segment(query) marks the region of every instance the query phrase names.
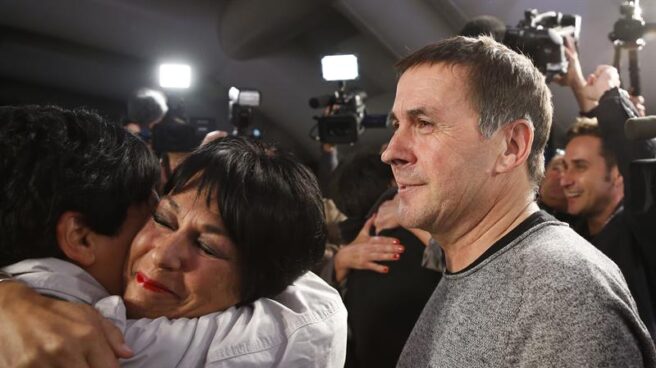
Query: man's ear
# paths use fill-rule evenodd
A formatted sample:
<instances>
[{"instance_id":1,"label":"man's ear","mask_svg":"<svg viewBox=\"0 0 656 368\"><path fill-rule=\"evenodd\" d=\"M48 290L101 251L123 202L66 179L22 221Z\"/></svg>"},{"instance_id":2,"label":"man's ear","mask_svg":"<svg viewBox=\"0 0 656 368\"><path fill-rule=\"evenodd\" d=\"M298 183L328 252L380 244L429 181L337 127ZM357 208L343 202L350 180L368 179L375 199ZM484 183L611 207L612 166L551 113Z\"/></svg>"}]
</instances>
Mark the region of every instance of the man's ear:
<instances>
[{"instance_id":1,"label":"man's ear","mask_svg":"<svg viewBox=\"0 0 656 368\"><path fill-rule=\"evenodd\" d=\"M56 232L58 244L63 253L71 260L82 267L92 266L95 261L95 253L93 245L90 242L89 236L91 231L85 223L82 215L78 212L70 211L65 211L59 218L57 223Z\"/></svg>"},{"instance_id":2,"label":"man's ear","mask_svg":"<svg viewBox=\"0 0 656 368\"><path fill-rule=\"evenodd\" d=\"M502 134L502 138L504 143L503 149L500 153L496 163L495 170L498 173L507 173L526 162L530 153L534 137L534 133L532 125L526 119L519 119L502 127L499 133Z\"/></svg>"},{"instance_id":3,"label":"man's ear","mask_svg":"<svg viewBox=\"0 0 656 368\"><path fill-rule=\"evenodd\" d=\"M614 186L623 192L624 188L623 186L624 184L623 177L619 171L618 165L614 165L611 169L610 174L611 181Z\"/></svg>"}]
</instances>

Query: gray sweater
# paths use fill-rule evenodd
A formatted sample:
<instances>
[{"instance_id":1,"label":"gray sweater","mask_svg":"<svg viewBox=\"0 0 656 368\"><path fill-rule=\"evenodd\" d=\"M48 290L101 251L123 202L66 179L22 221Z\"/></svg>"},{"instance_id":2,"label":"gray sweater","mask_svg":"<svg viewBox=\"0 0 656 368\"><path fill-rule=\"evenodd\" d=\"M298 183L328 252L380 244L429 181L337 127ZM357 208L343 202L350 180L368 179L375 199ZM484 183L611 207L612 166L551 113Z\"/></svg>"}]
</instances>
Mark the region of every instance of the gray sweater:
<instances>
[{"instance_id":1,"label":"gray sweater","mask_svg":"<svg viewBox=\"0 0 656 368\"><path fill-rule=\"evenodd\" d=\"M400 367L656 367L656 351L647 331L639 317L635 305L622 274L614 263L563 223L548 221L537 224L474 267L464 272L444 276L425 307L405 346L398 363Z\"/></svg>"}]
</instances>

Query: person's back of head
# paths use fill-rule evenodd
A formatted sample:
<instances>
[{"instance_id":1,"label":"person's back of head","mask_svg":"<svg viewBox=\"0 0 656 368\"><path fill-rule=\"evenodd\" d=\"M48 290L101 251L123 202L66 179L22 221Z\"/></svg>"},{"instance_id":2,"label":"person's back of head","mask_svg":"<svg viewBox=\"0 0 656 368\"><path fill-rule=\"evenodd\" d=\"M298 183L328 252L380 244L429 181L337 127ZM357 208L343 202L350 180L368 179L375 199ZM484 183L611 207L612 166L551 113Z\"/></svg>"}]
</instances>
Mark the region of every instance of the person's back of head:
<instances>
[{"instance_id":1,"label":"person's back of head","mask_svg":"<svg viewBox=\"0 0 656 368\"><path fill-rule=\"evenodd\" d=\"M128 214L129 206L147 203L159 178L159 166L157 161L144 143L117 124L110 123L96 114L82 109L68 110L53 106L22 106L18 107L0 107L0 223L3 230L0 234L0 265L6 265L30 258L54 257L68 259L58 244L58 224L63 214L74 213L81 224L91 231L111 238L119 232Z\"/></svg>"},{"instance_id":2,"label":"person's back of head","mask_svg":"<svg viewBox=\"0 0 656 368\"><path fill-rule=\"evenodd\" d=\"M162 120L168 110L167 100L165 96L162 92L155 90L146 88L142 88L137 91L130 99L128 102L128 117L130 121L139 125L142 129L146 128L150 128Z\"/></svg>"},{"instance_id":3,"label":"person's back of head","mask_svg":"<svg viewBox=\"0 0 656 368\"><path fill-rule=\"evenodd\" d=\"M366 216L379 197L389 188L393 186L394 178L390 166L382 162L378 153L359 153L355 155L350 159L340 164L335 173L331 186L332 195L337 208L349 218L353 219L364 220Z\"/></svg>"}]
</instances>

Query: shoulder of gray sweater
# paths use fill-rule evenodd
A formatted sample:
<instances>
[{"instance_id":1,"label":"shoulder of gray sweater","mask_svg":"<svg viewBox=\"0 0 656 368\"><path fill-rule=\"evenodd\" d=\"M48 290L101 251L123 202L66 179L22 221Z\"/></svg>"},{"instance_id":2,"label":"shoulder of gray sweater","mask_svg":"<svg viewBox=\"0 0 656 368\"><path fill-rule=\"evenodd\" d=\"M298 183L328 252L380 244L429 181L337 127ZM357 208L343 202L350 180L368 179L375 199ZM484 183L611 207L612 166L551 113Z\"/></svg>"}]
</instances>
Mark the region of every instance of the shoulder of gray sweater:
<instances>
[{"instance_id":1,"label":"shoulder of gray sweater","mask_svg":"<svg viewBox=\"0 0 656 368\"><path fill-rule=\"evenodd\" d=\"M515 250L515 257L521 257L525 279L534 287L539 288L541 284L551 290L558 291L569 291L579 289L584 289L589 286L601 293L605 293L612 289L613 294L621 295L625 301L631 299L629 291L623 276L616 264L595 247L569 227L558 222L546 222L533 228Z\"/></svg>"}]
</instances>

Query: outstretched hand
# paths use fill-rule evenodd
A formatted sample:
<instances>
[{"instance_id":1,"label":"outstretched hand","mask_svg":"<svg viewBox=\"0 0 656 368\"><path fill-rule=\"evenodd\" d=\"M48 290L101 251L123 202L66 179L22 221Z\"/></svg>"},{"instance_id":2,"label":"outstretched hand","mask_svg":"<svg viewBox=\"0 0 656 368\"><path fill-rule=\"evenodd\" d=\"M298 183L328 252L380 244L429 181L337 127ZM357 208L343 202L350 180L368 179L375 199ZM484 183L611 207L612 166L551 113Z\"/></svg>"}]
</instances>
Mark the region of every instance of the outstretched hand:
<instances>
[{"instance_id":1,"label":"outstretched hand","mask_svg":"<svg viewBox=\"0 0 656 368\"><path fill-rule=\"evenodd\" d=\"M362 269L369 270L380 273L388 273L388 267L375 262L378 261L394 261L399 259L404 248L397 239L389 237L377 236L369 236L370 232L377 215L373 215L365 224L354 241L349 244L340 248L334 258L335 276L336 282L342 282L346 277L351 269Z\"/></svg>"},{"instance_id":2,"label":"outstretched hand","mask_svg":"<svg viewBox=\"0 0 656 368\"><path fill-rule=\"evenodd\" d=\"M5 367L119 367L117 358L128 358L134 354L125 344L122 335L118 329L90 306L61 301L39 295L20 282L6 282L0 285L0 339L0 366Z\"/></svg>"}]
</instances>

